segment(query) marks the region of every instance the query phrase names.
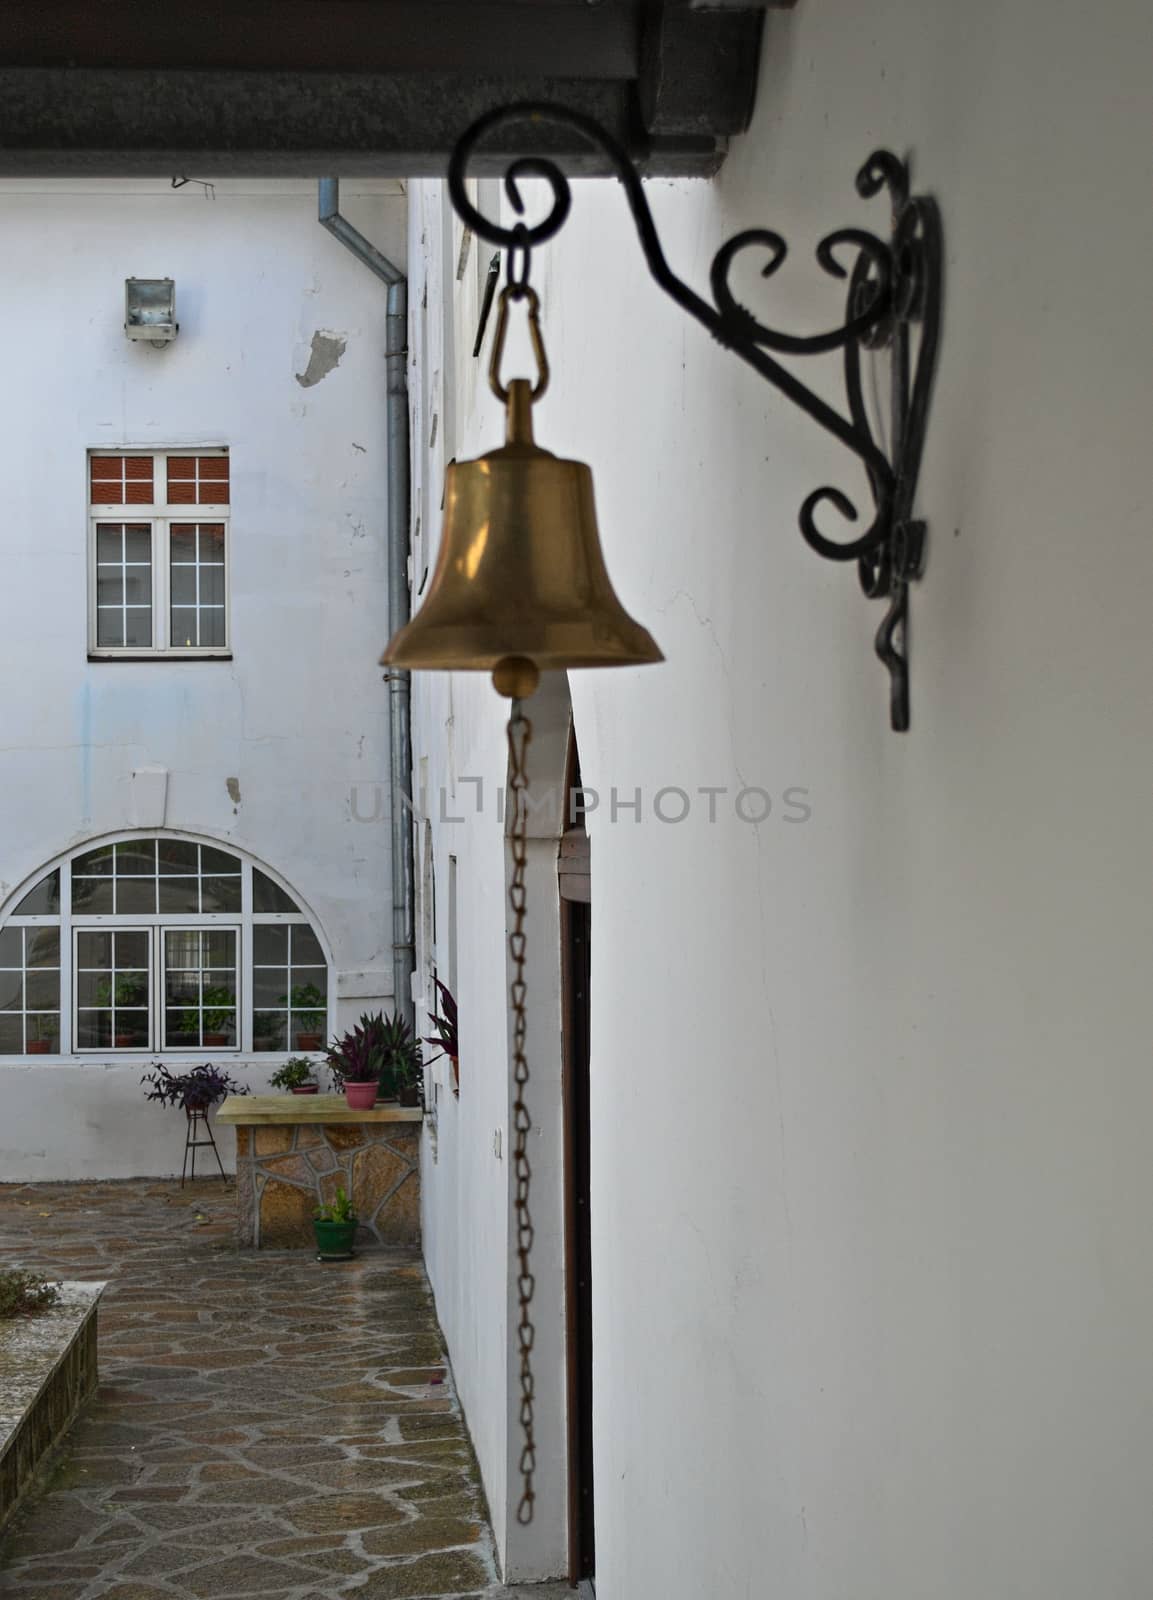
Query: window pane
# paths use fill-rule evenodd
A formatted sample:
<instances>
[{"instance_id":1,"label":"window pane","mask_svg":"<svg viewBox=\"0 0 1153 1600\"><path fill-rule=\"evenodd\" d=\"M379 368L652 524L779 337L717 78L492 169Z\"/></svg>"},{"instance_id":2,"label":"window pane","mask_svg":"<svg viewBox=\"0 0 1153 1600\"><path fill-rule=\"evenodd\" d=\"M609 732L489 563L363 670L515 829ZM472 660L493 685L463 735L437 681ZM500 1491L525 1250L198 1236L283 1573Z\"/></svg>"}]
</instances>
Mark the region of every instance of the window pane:
<instances>
[{"instance_id":1,"label":"window pane","mask_svg":"<svg viewBox=\"0 0 1153 1600\"><path fill-rule=\"evenodd\" d=\"M224 606L224 567L220 565L203 565L200 570L200 591L199 598L202 606Z\"/></svg>"},{"instance_id":2,"label":"window pane","mask_svg":"<svg viewBox=\"0 0 1153 1600\"><path fill-rule=\"evenodd\" d=\"M170 529L170 546L171 560L175 563L195 564L197 557L196 524L173 524Z\"/></svg>"},{"instance_id":3,"label":"window pane","mask_svg":"<svg viewBox=\"0 0 1153 1600\"><path fill-rule=\"evenodd\" d=\"M125 613L124 642L126 646L141 648L150 648L152 643L151 624L151 607L128 607Z\"/></svg>"},{"instance_id":4,"label":"window pane","mask_svg":"<svg viewBox=\"0 0 1153 1600\"><path fill-rule=\"evenodd\" d=\"M58 968L60 963L60 933L57 927L42 927L26 929L27 965L31 968Z\"/></svg>"},{"instance_id":5,"label":"window pane","mask_svg":"<svg viewBox=\"0 0 1153 1600\"><path fill-rule=\"evenodd\" d=\"M77 1029L77 1043L79 1048L110 1048L112 1039L112 1019L110 1011L91 1011L79 1010L78 1014Z\"/></svg>"},{"instance_id":6,"label":"window pane","mask_svg":"<svg viewBox=\"0 0 1153 1600\"><path fill-rule=\"evenodd\" d=\"M147 1048L149 1043L148 1013L134 1010L117 1010L114 1017L113 1042L115 1048Z\"/></svg>"},{"instance_id":7,"label":"window pane","mask_svg":"<svg viewBox=\"0 0 1153 1600\"><path fill-rule=\"evenodd\" d=\"M325 1005L327 996L327 971L323 968L305 968L293 967L292 972L291 1006L295 1009L302 1007L314 1009Z\"/></svg>"},{"instance_id":8,"label":"window pane","mask_svg":"<svg viewBox=\"0 0 1153 1600\"><path fill-rule=\"evenodd\" d=\"M277 1050L285 1048L287 1034L285 1013L265 1010L255 1012L253 1021L254 1041L256 1049Z\"/></svg>"},{"instance_id":9,"label":"window pane","mask_svg":"<svg viewBox=\"0 0 1153 1600\"><path fill-rule=\"evenodd\" d=\"M253 911L266 913L279 912L299 912L299 908L295 901L260 870L253 868Z\"/></svg>"},{"instance_id":10,"label":"window pane","mask_svg":"<svg viewBox=\"0 0 1153 1600\"><path fill-rule=\"evenodd\" d=\"M116 882L116 913L137 915L156 913L157 889L155 878L118 878Z\"/></svg>"},{"instance_id":11,"label":"window pane","mask_svg":"<svg viewBox=\"0 0 1153 1600\"><path fill-rule=\"evenodd\" d=\"M201 987L199 970L189 971L169 969L165 977L165 992L166 1004L198 1006L200 1002Z\"/></svg>"},{"instance_id":12,"label":"window pane","mask_svg":"<svg viewBox=\"0 0 1153 1600\"><path fill-rule=\"evenodd\" d=\"M165 964L168 969L199 968L200 954L200 932L188 930L169 930L165 936Z\"/></svg>"},{"instance_id":13,"label":"window pane","mask_svg":"<svg viewBox=\"0 0 1153 1600\"><path fill-rule=\"evenodd\" d=\"M23 1018L18 1014L14 1015L0 1013L0 1054L14 1055L23 1053Z\"/></svg>"},{"instance_id":14,"label":"window pane","mask_svg":"<svg viewBox=\"0 0 1153 1600\"><path fill-rule=\"evenodd\" d=\"M173 648L198 648L198 637L197 614L194 608L174 606L171 610L171 644Z\"/></svg>"},{"instance_id":15,"label":"window pane","mask_svg":"<svg viewBox=\"0 0 1153 1600\"><path fill-rule=\"evenodd\" d=\"M253 929L253 957L255 965L271 965L288 966L288 943L289 927L283 924L256 924Z\"/></svg>"},{"instance_id":16,"label":"window pane","mask_svg":"<svg viewBox=\"0 0 1153 1600\"><path fill-rule=\"evenodd\" d=\"M18 1011L23 1009L23 974L18 971L5 970L0 972L0 1011Z\"/></svg>"},{"instance_id":17,"label":"window pane","mask_svg":"<svg viewBox=\"0 0 1153 1600\"><path fill-rule=\"evenodd\" d=\"M199 555L202 564L223 566L225 555L224 543L225 539L224 528L222 524L200 524Z\"/></svg>"},{"instance_id":18,"label":"window pane","mask_svg":"<svg viewBox=\"0 0 1153 1600\"><path fill-rule=\"evenodd\" d=\"M85 1008L97 1007L110 1001L110 981L106 973L85 970L76 972L76 984L77 1006Z\"/></svg>"},{"instance_id":19,"label":"window pane","mask_svg":"<svg viewBox=\"0 0 1153 1600\"><path fill-rule=\"evenodd\" d=\"M154 873L156 865L156 843L152 840L122 842L115 846L115 869L118 875L142 875Z\"/></svg>"},{"instance_id":20,"label":"window pane","mask_svg":"<svg viewBox=\"0 0 1153 1600\"><path fill-rule=\"evenodd\" d=\"M201 908L203 912L239 912L241 908L241 878L205 877L202 881L202 903Z\"/></svg>"},{"instance_id":21,"label":"window pane","mask_svg":"<svg viewBox=\"0 0 1153 1600\"><path fill-rule=\"evenodd\" d=\"M111 966L112 950L112 936L109 931L81 930L77 937L77 959L79 967L107 970Z\"/></svg>"},{"instance_id":22,"label":"window pane","mask_svg":"<svg viewBox=\"0 0 1153 1600\"><path fill-rule=\"evenodd\" d=\"M117 974L114 997L114 1004L117 1008L124 1007L129 1008L146 1006L148 995L148 974L146 970L134 971L117 970Z\"/></svg>"},{"instance_id":23,"label":"window pane","mask_svg":"<svg viewBox=\"0 0 1153 1600\"><path fill-rule=\"evenodd\" d=\"M124 615L121 609L99 608L97 614L97 643L99 647L106 648L122 647L124 643Z\"/></svg>"},{"instance_id":24,"label":"window pane","mask_svg":"<svg viewBox=\"0 0 1153 1600\"><path fill-rule=\"evenodd\" d=\"M120 606L124 599L124 575L121 567L97 566L97 602L99 606Z\"/></svg>"},{"instance_id":25,"label":"window pane","mask_svg":"<svg viewBox=\"0 0 1153 1600\"><path fill-rule=\"evenodd\" d=\"M123 559L123 529L118 525L99 525L97 531L97 564L105 563L119 566Z\"/></svg>"},{"instance_id":26,"label":"window pane","mask_svg":"<svg viewBox=\"0 0 1153 1600\"><path fill-rule=\"evenodd\" d=\"M312 928L307 925L293 925L291 929L292 957L294 966L325 966L325 959L319 942Z\"/></svg>"},{"instance_id":27,"label":"window pane","mask_svg":"<svg viewBox=\"0 0 1153 1600\"><path fill-rule=\"evenodd\" d=\"M219 875L226 874L239 874L241 865L239 858L227 852L206 845L201 847L202 864L201 871Z\"/></svg>"},{"instance_id":28,"label":"window pane","mask_svg":"<svg viewBox=\"0 0 1153 1600\"><path fill-rule=\"evenodd\" d=\"M26 1019L27 1038L29 1042L39 1042L48 1045L48 1053L58 1051L60 1029L59 1012L31 1014Z\"/></svg>"},{"instance_id":29,"label":"window pane","mask_svg":"<svg viewBox=\"0 0 1153 1600\"><path fill-rule=\"evenodd\" d=\"M151 574L150 569L136 565L129 565L124 572L124 600L130 606L138 606L151 607ZM98 600L103 600L103 596L98 593Z\"/></svg>"},{"instance_id":30,"label":"window pane","mask_svg":"<svg viewBox=\"0 0 1153 1600\"><path fill-rule=\"evenodd\" d=\"M147 970L149 963L149 935L141 930L131 932L117 932L114 936L114 948L117 968Z\"/></svg>"},{"instance_id":31,"label":"window pane","mask_svg":"<svg viewBox=\"0 0 1153 1600\"><path fill-rule=\"evenodd\" d=\"M168 839L158 841L159 857L159 869L162 875L166 873L196 873L198 869L198 845L187 841Z\"/></svg>"},{"instance_id":32,"label":"window pane","mask_svg":"<svg viewBox=\"0 0 1153 1600\"><path fill-rule=\"evenodd\" d=\"M287 1005L288 975L287 969L273 968L253 968L253 1002L255 1006L270 1008Z\"/></svg>"},{"instance_id":33,"label":"window pane","mask_svg":"<svg viewBox=\"0 0 1153 1600\"><path fill-rule=\"evenodd\" d=\"M101 914L113 912L113 885L111 880L94 878L79 878L74 876L72 882L72 893L73 911L88 914Z\"/></svg>"},{"instance_id":34,"label":"window pane","mask_svg":"<svg viewBox=\"0 0 1153 1600\"><path fill-rule=\"evenodd\" d=\"M125 528L124 541L124 557L127 562L150 566L152 557L151 548L151 530L148 526L132 525Z\"/></svg>"},{"instance_id":35,"label":"window pane","mask_svg":"<svg viewBox=\"0 0 1153 1600\"><path fill-rule=\"evenodd\" d=\"M200 614L200 647L205 648L211 647L222 648L226 644L225 621L225 612L222 608L202 608Z\"/></svg>"},{"instance_id":36,"label":"window pane","mask_svg":"<svg viewBox=\"0 0 1153 1600\"><path fill-rule=\"evenodd\" d=\"M199 880L195 878L162 878L159 882L159 909L161 913L174 914L195 914L199 912Z\"/></svg>"},{"instance_id":37,"label":"window pane","mask_svg":"<svg viewBox=\"0 0 1153 1600\"><path fill-rule=\"evenodd\" d=\"M174 1048L185 1048L200 1045L199 1012L195 1010L180 1010L170 1009L165 1011L165 1022L166 1044Z\"/></svg>"},{"instance_id":38,"label":"window pane","mask_svg":"<svg viewBox=\"0 0 1153 1600\"><path fill-rule=\"evenodd\" d=\"M23 950L22 929L7 927L0 931L0 967L20 969L23 964Z\"/></svg>"},{"instance_id":39,"label":"window pane","mask_svg":"<svg viewBox=\"0 0 1153 1600\"><path fill-rule=\"evenodd\" d=\"M197 572L194 566L174 564L171 571L171 599L174 607L195 606L197 599Z\"/></svg>"},{"instance_id":40,"label":"window pane","mask_svg":"<svg viewBox=\"0 0 1153 1600\"><path fill-rule=\"evenodd\" d=\"M114 846L107 845L85 853L75 858L73 865L73 875L87 876L112 875L114 868Z\"/></svg>"},{"instance_id":41,"label":"window pane","mask_svg":"<svg viewBox=\"0 0 1153 1600\"><path fill-rule=\"evenodd\" d=\"M59 989L60 983L59 972L55 970L29 971L25 980L25 1007L34 1010L49 1010L58 1009L60 1002Z\"/></svg>"},{"instance_id":42,"label":"window pane","mask_svg":"<svg viewBox=\"0 0 1153 1600\"><path fill-rule=\"evenodd\" d=\"M14 915L43 915L59 913L60 908L60 871L54 871L39 882L15 907Z\"/></svg>"},{"instance_id":43,"label":"window pane","mask_svg":"<svg viewBox=\"0 0 1153 1600\"><path fill-rule=\"evenodd\" d=\"M202 961L205 968L235 968L235 934L231 931L213 930L204 932Z\"/></svg>"}]
</instances>

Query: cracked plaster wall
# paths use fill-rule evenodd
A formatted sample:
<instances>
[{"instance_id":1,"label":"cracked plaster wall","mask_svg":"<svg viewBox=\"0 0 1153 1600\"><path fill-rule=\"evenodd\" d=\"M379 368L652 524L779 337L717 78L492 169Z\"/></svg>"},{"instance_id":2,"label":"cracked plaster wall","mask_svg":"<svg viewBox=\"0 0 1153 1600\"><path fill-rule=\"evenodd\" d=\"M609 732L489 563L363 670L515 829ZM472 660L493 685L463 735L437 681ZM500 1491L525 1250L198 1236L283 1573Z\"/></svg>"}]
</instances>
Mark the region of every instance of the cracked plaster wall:
<instances>
[{"instance_id":1,"label":"cracked plaster wall","mask_svg":"<svg viewBox=\"0 0 1153 1600\"><path fill-rule=\"evenodd\" d=\"M388 787L387 712L377 661L386 630L384 291L317 223L315 184L248 180L218 181L214 199L158 181L38 181L0 183L7 273L22 287L0 307L9 405L6 409L6 588L15 608L0 635L0 675L12 687L0 732L0 897L69 845L135 824L132 771L166 769L165 825L236 844L283 875L314 910L334 950L341 1022L388 1001L392 984L387 805L367 823L355 816L356 785ZM86 662L85 450L189 445L228 444L232 465L231 662ZM0 1178L104 1177L169 1172L179 1160L179 1131L139 1097L140 1062L54 1067L33 1059L0 1062L4 1106ZM168 349L128 343L122 332L124 282L127 275L175 277L180 335ZM400 260L405 252L405 205L394 183L352 182L341 197L357 224ZM341 331L323 380L300 386L315 336L328 340ZM255 1061L245 1067L259 1088L267 1068Z\"/></svg>"}]
</instances>

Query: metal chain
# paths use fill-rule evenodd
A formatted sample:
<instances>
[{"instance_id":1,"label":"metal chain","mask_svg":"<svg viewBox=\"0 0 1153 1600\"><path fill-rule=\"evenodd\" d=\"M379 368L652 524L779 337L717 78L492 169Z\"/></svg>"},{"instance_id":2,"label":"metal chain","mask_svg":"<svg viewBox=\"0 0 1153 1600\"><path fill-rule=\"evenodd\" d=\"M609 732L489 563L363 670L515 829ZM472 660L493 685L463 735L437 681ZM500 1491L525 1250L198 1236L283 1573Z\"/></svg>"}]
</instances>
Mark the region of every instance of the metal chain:
<instances>
[{"instance_id":1,"label":"metal chain","mask_svg":"<svg viewBox=\"0 0 1153 1600\"><path fill-rule=\"evenodd\" d=\"M530 1262L534 1236L530 1205L532 1171L528 1153L528 1137L532 1127L524 1095L530 1077L526 1051L526 938L525 934L527 837L527 786L526 753L532 737L532 724L523 712L521 700L514 700L508 727L509 771L513 872L509 891L512 925L509 935L509 950L513 971L510 988L513 1017L514 1133L513 1165L515 1189L519 1353L520 1357L520 1419L523 1442L520 1459L522 1490L516 1518L522 1526L531 1523L534 1515L536 1454L534 1427L535 1392L532 1359L535 1331L531 1313L535 1284Z\"/></svg>"}]
</instances>

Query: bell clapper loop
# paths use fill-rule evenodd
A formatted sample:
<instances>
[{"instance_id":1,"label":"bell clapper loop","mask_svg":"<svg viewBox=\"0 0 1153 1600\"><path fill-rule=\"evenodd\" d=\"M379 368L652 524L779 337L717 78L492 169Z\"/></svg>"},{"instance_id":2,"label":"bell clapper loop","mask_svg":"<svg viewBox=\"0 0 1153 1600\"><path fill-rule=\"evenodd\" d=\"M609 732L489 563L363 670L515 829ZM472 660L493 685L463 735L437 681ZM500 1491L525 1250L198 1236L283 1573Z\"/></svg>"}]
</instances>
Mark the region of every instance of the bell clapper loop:
<instances>
[{"instance_id":1,"label":"bell clapper loop","mask_svg":"<svg viewBox=\"0 0 1153 1600\"><path fill-rule=\"evenodd\" d=\"M534 354L538 368L538 379L531 391L532 401L540 400L548 386L550 372L539 320L540 304L536 291L526 284L517 283L504 286L499 297L498 316L489 368L489 380L492 391L503 404L509 401L509 390L501 380L500 373L508 322L508 308L511 300L522 299L527 301L529 329Z\"/></svg>"}]
</instances>

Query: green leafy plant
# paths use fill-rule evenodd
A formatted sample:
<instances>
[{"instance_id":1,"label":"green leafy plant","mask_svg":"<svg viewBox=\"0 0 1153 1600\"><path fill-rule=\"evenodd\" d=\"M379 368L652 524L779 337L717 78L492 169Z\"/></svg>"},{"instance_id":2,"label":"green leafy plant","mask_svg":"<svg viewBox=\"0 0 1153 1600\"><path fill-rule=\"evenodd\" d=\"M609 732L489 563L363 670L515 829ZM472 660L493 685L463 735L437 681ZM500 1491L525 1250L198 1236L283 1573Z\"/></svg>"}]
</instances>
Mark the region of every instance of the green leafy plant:
<instances>
[{"instance_id":1,"label":"green leafy plant","mask_svg":"<svg viewBox=\"0 0 1153 1600\"><path fill-rule=\"evenodd\" d=\"M115 983L109 978L102 978L95 986L94 1005L106 1008L114 1005L119 1008L141 1007L146 1003L147 993L146 983L140 980L123 977L116 979Z\"/></svg>"},{"instance_id":2,"label":"green leafy plant","mask_svg":"<svg viewBox=\"0 0 1153 1600\"><path fill-rule=\"evenodd\" d=\"M338 1187L335 1198L330 1204L316 1207L315 1216L316 1221L343 1224L354 1223L359 1219L346 1191L343 1187Z\"/></svg>"},{"instance_id":3,"label":"green leafy plant","mask_svg":"<svg viewBox=\"0 0 1153 1600\"><path fill-rule=\"evenodd\" d=\"M54 1306L60 1298L60 1286L33 1273L16 1269L0 1270L0 1320L26 1316L33 1316Z\"/></svg>"},{"instance_id":4,"label":"green leafy plant","mask_svg":"<svg viewBox=\"0 0 1153 1600\"><path fill-rule=\"evenodd\" d=\"M294 1055L270 1077L269 1082L274 1087L290 1090L315 1081L313 1062L308 1058Z\"/></svg>"},{"instance_id":5,"label":"green leafy plant","mask_svg":"<svg viewBox=\"0 0 1153 1600\"><path fill-rule=\"evenodd\" d=\"M392 1094L401 1085L421 1082L422 1068L419 1044L406 1020L398 1013L387 1016L380 1012L361 1016L359 1024L330 1046L326 1062L338 1088L348 1083L380 1082L382 1096Z\"/></svg>"},{"instance_id":6,"label":"green leafy plant","mask_svg":"<svg viewBox=\"0 0 1153 1600\"><path fill-rule=\"evenodd\" d=\"M204 1029L206 1033L222 1034L227 1032L235 1017L235 994L232 989L222 986L213 986L204 988L203 994L204 1016Z\"/></svg>"},{"instance_id":7,"label":"green leafy plant","mask_svg":"<svg viewBox=\"0 0 1153 1600\"><path fill-rule=\"evenodd\" d=\"M256 1041L275 1042L280 1032L282 1018L279 1013L265 1011L254 1013L253 1023L254 1037Z\"/></svg>"},{"instance_id":8,"label":"green leafy plant","mask_svg":"<svg viewBox=\"0 0 1153 1600\"><path fill-rule=\"evenodd\" d=\"M289 997L281 997L281 1003L289 1004L301 1030L311 1033L323 1033L327 1023L327 1003L325 994L314 984L294 986Z\"/></svg>"}]
</instances>

